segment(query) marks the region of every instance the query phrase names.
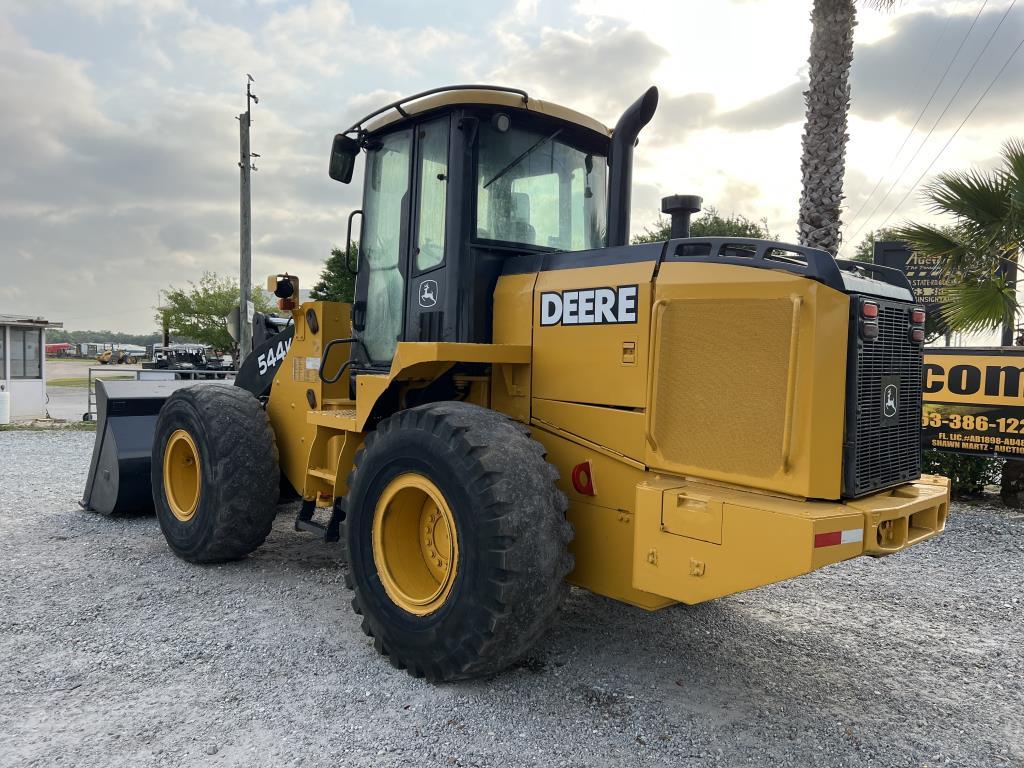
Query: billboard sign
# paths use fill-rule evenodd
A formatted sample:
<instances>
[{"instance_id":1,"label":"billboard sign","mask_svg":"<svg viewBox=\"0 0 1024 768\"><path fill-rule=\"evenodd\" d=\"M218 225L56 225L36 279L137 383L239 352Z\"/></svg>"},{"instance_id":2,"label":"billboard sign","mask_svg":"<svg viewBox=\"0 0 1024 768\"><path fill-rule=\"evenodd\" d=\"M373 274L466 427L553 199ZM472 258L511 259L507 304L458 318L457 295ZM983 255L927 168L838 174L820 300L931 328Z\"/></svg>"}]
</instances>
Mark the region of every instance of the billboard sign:
<instances>
[{"instance_id":1,"label":"billboard sign","mask_svg":"<svg viewBox=\"0 0 1024 768\"><path fill-rule=\"evenodd\" d=\"M983 456L1024 457L1024 348L1006 347L984 348L963 348L937 347L924 350L922 437L922 448Z\"/></svg>"},{"instance_id":2,"label":"billboard sign","mask_svg":"<svg viewBox=\"0 0 1024 768\"><path fill-rule=\"evenodd\" d=\"M938 257L915 254L903 241L879 241L874 243L874 262L880 265L894 268L904 272L911 284L916 300L930 309L941 304L941 294L943 290L955 284L955 278L942 274Z\"/></svg>"}]
</instances>

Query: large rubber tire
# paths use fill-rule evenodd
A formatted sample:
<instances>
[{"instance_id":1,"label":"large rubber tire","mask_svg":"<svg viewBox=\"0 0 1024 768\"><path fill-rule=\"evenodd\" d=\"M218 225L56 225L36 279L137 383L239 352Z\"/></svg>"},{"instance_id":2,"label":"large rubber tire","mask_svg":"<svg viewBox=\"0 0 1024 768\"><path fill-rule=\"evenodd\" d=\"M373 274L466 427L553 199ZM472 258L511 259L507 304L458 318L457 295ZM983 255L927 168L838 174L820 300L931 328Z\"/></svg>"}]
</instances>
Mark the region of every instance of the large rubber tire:
<instances>
[{"instance_id":1,"label":"large rubber tire","mask_svg":"<svg viewBox=\"0 0 1024 768\"><path fill-rule=\"evenodd\" d=\"M375 648L399 668L432 681L448 681L498 673L524 655L551 624L568 589L564 579L574 563L567 549L573 530L565 518L567 499L554 485L559 473L546 461L544 447L530 438L528 428L494 411L461 402L440 402L402 411L381 422L356 456L346 499L347 544L349 561L348 586L354 590L353 609L363 616L362 630L374 638ZM374 558L373 522L378 500L397 477L411 475L427 478L442 494L456 525L458 565L450 590L440 607L426 615L417 615L396 604L385 589Z\"/></svg>"},{"instance_id":2,"label":"large rubber tire","mask_svg":"<svg viewBox=\"0 0 1024 768\"><path fill-rule=\"evenodd\" d=\"M242 558L259 547L270 533L275 515L279 489L278 454L273 433L266 412L251 393L233 386L211 384L182 388L173 393L162 407L157 422L152 453L151 471L154 505L159 523L170 548L180 558L195 563L218 563ZM182 442L181 431L185 432L198 456L198 501L191 516L185 521L173 512L164 481L165 454L171 441Z\"/></svg>"}]
</instances>

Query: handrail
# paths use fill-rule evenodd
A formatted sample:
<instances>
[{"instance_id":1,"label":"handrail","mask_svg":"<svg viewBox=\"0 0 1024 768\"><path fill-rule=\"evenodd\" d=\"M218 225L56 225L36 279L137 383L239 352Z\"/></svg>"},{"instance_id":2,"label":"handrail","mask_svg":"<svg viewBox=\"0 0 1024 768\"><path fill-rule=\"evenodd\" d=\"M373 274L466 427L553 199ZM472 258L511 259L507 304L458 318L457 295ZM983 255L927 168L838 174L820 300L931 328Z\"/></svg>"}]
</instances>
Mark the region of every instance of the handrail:
<instances>
[{"instance_id":1,"label":"handrail","mask_svg":"<svg viewBox=\"0 0 1024 768\"><path fill-rule=\"evenodd\" d=\"M657 342L660 338L661 321L663 313L668 303L668 299L662 298L655 301L652 307L652 316L649 346L651 353L649 364L646 397L647 408L645 418L645 438L655 452L660 452L654 433L654 427L657 392L656 375L659 371L661 344Z\"/></svg>"},{"instance_id":2,"label":"handrail","mask_svg":"<svg viewBox=\"0 0 1024 768\"><path fill-rule=\"evenodd\" d=\"M782 464L783 472L790 471L794 424L793 426L796 398L799 348L800 314L802 306L802 296L793 294L790 298L792 305L791 331L788 361L788 368L782 453Z\"/></svg>"},{"instance_id":3,"label":"handrail","mask_svg":"<svg viewBox=\"0 0 1024 768\"><path fill-rule=\"evenodd\" d=\"M403 105L422 98L444 92L464 90L482 90L509 93L521 96L525 105L529 102L529 95L525 90L501 86L481 84L460 84L439 87L426 90L397 100L375 110L358 121L342 133L346 134L355 133L357 136L363 132L363 125L370 120L392 109L396 109L402 117L408 117L409 113L403 109Z\"/></svg>"}]
</instances>

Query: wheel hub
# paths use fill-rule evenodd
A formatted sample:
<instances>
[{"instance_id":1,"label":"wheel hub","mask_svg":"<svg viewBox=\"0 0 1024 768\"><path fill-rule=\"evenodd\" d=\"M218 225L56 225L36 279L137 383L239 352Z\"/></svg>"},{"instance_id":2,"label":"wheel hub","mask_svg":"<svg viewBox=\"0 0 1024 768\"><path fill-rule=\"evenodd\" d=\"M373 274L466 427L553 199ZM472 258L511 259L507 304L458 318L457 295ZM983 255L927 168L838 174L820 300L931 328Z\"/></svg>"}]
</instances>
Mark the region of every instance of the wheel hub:
<instances>
[{"instance_id":1,"label":"wheel hub","mask_svg":"<svg viewBox=\"0 0 1024 768\"><path fill-rule=\"evenodd\" d=\"M198 508L201 486L201 475L198 450L192 436L185 430L179 429L172 433L165 448L163 464L163 481L165 494L170 510L176 519L182 522L190 521Z\"/></svg>"},{"instance_id":2,"label":"wheel hub","mask_svg":"<svg viewBox=\"0 0 1024 768\"><path fill-rule=\"evenodd\" d=\"M375 507L372 530L372 541L374 561L385 592L399 608L416 615L426 615L439 609L450 594L458 568L458 542L454 516L443 495L430 479L415 473L407 473L393 479L384 490Z\"/></svg>"}]
</instances>

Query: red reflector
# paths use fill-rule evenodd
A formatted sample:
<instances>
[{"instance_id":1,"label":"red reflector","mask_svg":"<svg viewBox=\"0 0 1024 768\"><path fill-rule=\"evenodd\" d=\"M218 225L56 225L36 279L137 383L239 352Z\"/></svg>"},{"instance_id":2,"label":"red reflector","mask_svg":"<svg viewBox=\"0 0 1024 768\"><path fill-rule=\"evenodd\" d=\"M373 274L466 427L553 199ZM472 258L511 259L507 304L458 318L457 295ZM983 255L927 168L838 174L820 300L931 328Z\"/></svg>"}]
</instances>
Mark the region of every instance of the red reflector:
<instances>
[{"instance_id":1,"label":"red reflector","mask_svg":"<svg viewBox=\"0 0 1024 768\"><path fill-rule=\"evenodd\" d=\"M826 533L816 534L814 538L814 547L817 548L838 545L842 542L842 531L835 531Z\"/></svg>"},{"instance_id":2,"label":"red reflector","mask_svg":"<svg viewBox=\"0 0 1024 768\"><path fill-rule=\"evenodd\" d=\"M924 329L920 328L912 328L911 331L911 341L919 343L924 341L925 335Z\"/></svg>"},{"instance_id":3,"label":"red reflector","mask_svg":"<svg viewBox=\"0 0 1024 768\"><path fill-rule=\"evenodd\" d=\"M869 302L862 303L861 309L862 313L862 317L872 319L878 317L879 309L877 304Z\"/></svg>"},{"instance_id":4,"label":"red reflector","mask_svg":"<svg viewBox=\"0 0 1024 768\"><path fill-rule=\"evenodd\" d=\"M868 340L872 340L878 337L879 333L879 328L877 323L872 323L864 322L861 327L862 337Z\"/></svg>"},{"instance_id":5,"label":"red reflector","mask_svg":"<svg viewBox=\"0 0 1024 768\"><path fill-rule=\"evenodd\" d=\"M571 479L575 491L581 495L592 496L596 495L593 482L593 477L591 465L589 461L584 461L574 467L571 473Z\"/></svg>"},{"instance_id":6,"label":"red reflector","mask_svg":"<svg viewBox=\"0 0 1024 768\"><path fill-rule=\"evenodd\" d=\"M924 324L926 315L925 310L921 309L913 309L911 313L911 323L918 325Z\"/></svg>"}]
</instances>

